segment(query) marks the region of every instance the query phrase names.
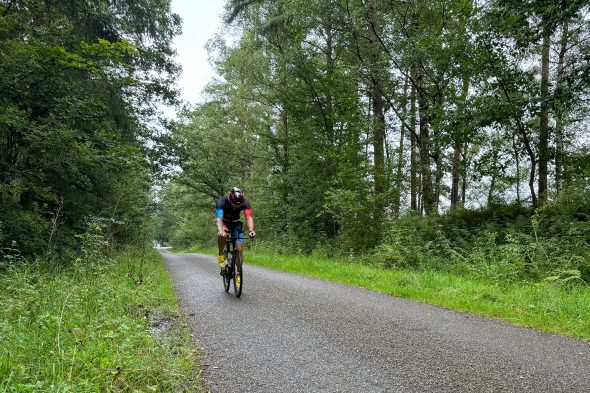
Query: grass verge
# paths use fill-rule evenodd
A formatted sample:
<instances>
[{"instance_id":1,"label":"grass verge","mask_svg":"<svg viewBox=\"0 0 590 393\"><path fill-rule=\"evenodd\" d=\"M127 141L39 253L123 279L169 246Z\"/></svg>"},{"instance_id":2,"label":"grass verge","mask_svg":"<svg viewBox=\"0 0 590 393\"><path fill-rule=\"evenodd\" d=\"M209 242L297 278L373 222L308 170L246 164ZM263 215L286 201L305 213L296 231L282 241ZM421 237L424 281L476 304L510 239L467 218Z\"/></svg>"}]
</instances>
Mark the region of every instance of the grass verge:
<instances>
[{"instance_id":1,"label":"grass verge","mask_svg":"<svg viewBox=\"0 0 590 393\"><path fill-rule=\"evenodd\" d=\"M454 274L432 271L402 270L385 269L337 259L302 256L287 256L248 250L245 257L246 264L253 264L288 272L306 275L365 288L386 294L408 298L464 312L468 312L511 322L518 325L530 327L547 332L567 335L590 341L590 286L574 286L568 287L546 282L534 283L521 282L513 283L492 282L479 280ZM217 250L194 248L178 252L199 252L214 255Z\"/></svg>"},{"instance_id":2,"label":"grass verge","mask_svg":"<svg viewBox=\"0 0 590 393\"><path fill-rule=\"evenodd\" d=\"M129 251L111 260L79 263L64 268L58 261L43 260L13 264L0 272L0 391L38 392L157 391L198 391L199 373L195 365L196 351L160 255L154 252L146 254Z\"/></svg>"}]
</instances>

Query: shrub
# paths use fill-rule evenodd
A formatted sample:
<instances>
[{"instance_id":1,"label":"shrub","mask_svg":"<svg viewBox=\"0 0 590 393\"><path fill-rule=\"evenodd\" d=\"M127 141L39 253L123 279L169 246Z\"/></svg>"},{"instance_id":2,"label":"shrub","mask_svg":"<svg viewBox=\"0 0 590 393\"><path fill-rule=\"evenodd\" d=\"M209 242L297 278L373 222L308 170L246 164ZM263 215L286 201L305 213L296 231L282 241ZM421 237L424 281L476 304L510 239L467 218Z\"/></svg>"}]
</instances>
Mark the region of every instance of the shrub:
<instances>
[{"instance_id":1,"label":"shrub","mask_svg":"<svg viewBox=\"0 0 590 393\"><path fill-rule=\"evenodd\" d=\"M489 280L511 282L521 280L545 280L571 285L590 282L590 219L590 192L565 194L554 203L549 204L532 215L526 208L516 205L498 205L485 209L475 210L459 209L442 216L423 217L408 215L392 222L386 232L383 240L365 260L387 268L405 267L455 272Z\"/></svg>"},{"instance_id":2,"label":"shrub","mask_svg":"<svg viewBox=\"0 0 590 393\"><path fill-rule=\"evenodd\" d=\"M433 217L421 217L409 215L401 218L391 223L388 229L384 232L383 241L375 249L370 258L373 264L380 265L387 268L392 267L410 267L417 268L422 267L427 264L432 264L431 258L437 255L438 243L440 240L437 219Z\"/></svg>"}]
</instances>

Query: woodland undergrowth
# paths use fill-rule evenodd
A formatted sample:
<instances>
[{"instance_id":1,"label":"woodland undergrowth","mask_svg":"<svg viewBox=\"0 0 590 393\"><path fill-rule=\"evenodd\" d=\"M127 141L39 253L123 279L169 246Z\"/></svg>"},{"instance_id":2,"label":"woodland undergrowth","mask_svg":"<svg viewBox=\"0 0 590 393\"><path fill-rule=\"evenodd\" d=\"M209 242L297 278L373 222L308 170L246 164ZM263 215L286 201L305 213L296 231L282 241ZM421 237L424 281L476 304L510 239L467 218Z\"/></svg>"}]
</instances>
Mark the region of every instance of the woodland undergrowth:
<instances>
[{"instance_id":1,"label":"woodland undergrowth","mask_svg":"<svg viewBox=\"0 0 590 393\"><path fill-rule=\"evenodd\" d=\"M0 390L25 392L54 391L94 392L99 391L196 391L198 382L198 372L195 368L195 350L192 346L190 336L159 254L145 249L128 249L108 259L98 249L103 244L102 235L91 232L82 235L83 247L79 257L71 261L49 256L27 261L14 253L5 255L0 271Z\"/></svg>"}]
</instances>

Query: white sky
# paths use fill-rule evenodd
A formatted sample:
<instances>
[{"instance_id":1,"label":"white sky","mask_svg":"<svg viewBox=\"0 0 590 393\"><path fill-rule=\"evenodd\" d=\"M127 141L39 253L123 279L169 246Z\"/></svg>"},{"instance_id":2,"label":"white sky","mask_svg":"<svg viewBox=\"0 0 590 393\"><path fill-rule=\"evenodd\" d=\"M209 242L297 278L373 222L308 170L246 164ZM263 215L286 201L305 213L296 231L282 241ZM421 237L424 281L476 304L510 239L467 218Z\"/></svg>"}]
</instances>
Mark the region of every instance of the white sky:
<instances>
[{"instance_id":1,"label":"white sky","mask_svg":"<svg viewBox=\"0 0 590 393\"><path fill-rule=\"evenodd\" d=\"M200 102L200 95L206 84L212 79L215 74L208 62L208 56L205 47L206 43L221 26L225 0L172 0L172 10L182 18L182 35L176 37L174 41L177 52L177 60L183 69L178 81L182 99L191 103Z\"/></svg>"}]
</instances>

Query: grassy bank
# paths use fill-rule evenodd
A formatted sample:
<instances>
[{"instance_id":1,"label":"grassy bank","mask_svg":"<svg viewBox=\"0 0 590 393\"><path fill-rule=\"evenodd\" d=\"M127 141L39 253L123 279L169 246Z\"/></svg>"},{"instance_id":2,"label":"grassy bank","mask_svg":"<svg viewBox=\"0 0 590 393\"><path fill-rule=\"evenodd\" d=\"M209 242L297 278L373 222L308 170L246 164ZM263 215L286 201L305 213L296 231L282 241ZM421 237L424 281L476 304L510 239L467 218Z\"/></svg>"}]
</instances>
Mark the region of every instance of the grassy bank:
<instances>
[{"instance_id":1,"label":"grassy bank","mask_svg":"<svg viewBox=\"0 0 590 393\"><path fill-rule=\"evenodd\" d=\"M80 263L65 267L55 261L24 262L5 267L0 274L0 391L96 392L101 391L196 391L198 387L198 372L195 368L195 353L188 328L184 322L168 276L159 254L128 252L111 260Z\"/></svg>"},{"instance_id":2,"label":"grassy bank","mask_svg":"<svg viewBox=\"0 0 590 393\"><path fill-rule=\"evenodd\" d=\"M385 269L336 259L301 256L286 256L254 251L248 251L245 258L246 263L353 285L396 296L404 297L457 310L505 320L515 324L531 327L543 331L568 335L590 341L590 287L581 285L569 287L547 282L531 283L525 282L503 283L499 281L486 281L454 274L431 271ZM214 254L214 249L190 249L183 252L199 252Z\"/></svg>"}]
</instances>

